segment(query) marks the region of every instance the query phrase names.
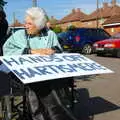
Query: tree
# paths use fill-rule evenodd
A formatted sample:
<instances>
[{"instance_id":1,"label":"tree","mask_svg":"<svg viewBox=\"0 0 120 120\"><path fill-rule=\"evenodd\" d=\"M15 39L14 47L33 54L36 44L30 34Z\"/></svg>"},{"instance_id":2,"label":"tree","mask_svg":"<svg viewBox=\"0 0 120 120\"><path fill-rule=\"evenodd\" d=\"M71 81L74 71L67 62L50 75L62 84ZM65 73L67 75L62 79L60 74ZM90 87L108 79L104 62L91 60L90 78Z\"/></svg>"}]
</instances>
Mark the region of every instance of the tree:
<instances>
[{"instance_id":1,"label":"tree","mask_svg":"<svg viewBox=\"0 0 120 120\"><path fill-rule=\"evenodd\" d=\"M68 30L72 30L76 29L76 26L72 25L71 25L67 27L66 30L67 31Z\"/></svg>"},{"instance_id":2,"label":"tree","mask_svg":"<svg viewBox=\"0 0 120 120\"><path fill-rule=\"evenodd\" d=\"M62 31L61 27L57 26L55 26L54 28L53 26L53 30L56 34L57 33L63 32Z\"/></svg>"}]
</instances>

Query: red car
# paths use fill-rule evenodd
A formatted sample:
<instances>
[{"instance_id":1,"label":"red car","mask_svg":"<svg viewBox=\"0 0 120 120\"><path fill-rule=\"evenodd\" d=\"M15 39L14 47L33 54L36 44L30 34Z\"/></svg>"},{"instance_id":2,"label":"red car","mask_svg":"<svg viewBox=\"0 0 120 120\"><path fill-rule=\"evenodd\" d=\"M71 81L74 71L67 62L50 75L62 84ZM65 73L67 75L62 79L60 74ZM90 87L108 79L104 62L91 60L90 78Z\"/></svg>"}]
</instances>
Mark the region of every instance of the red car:
<instances>
[{"instance_id":1,"label":"red car","mask_svg":"<svg viewBox=\"0 0 120 120\"><path fill-rule=\"evenodd\" d=\"M111 38L96 42L93 44L94 49L96 54L99 56L107 54L111 54L112 55L120 58L120 33L116 33L118 34L113 35Z\"/></svg>"}]
</instances>

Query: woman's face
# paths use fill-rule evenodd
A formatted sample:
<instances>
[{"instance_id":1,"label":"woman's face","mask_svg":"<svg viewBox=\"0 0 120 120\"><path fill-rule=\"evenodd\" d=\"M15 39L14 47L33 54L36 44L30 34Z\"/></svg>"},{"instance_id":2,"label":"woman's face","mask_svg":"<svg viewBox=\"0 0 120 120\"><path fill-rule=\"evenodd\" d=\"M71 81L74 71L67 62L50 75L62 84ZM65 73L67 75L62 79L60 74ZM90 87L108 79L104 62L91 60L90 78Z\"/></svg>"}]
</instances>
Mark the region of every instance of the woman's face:
<instances>
[{"instance_id":1,"label":"woman's face","mask_svg":"<svg viewBox=\"0 0 120 120\"><path fill-rule=\"evenodd\" d=\"M27 34L34 35L38 35L39 34L39 30L34 23L31 17L30 16L26 16L25 19L25 27L27 31Z\"/></svg>"}]
</instances>

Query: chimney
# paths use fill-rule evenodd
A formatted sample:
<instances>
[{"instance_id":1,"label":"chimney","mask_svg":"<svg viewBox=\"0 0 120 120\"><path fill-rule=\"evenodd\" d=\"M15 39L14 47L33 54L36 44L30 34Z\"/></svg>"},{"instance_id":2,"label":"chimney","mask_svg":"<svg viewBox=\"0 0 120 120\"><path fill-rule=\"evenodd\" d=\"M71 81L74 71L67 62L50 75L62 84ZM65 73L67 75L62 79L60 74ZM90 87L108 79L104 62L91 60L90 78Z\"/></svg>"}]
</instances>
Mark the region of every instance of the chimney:
<instances>
[{"instance_id":1,"label":"chimney","mask_svg":"<svg viewBox=\"0 0 120 120\"><path fill-rule=\"evenodd\" d=\"M75 9L73 7L72 12L73 13L75 13Z\"/></svg>"},{"instance_id":2,"label":"chimney","mask_svg":"<svg viewBox=\"0 0 120 120\"><path fill-rule=\"evenodd\" d=\"M79 12L80 12L80 8L78 8L74 11Z\"/></svg>"},{"instance_id":3,"label":"chimney","mask_svg":"<svg viewBox=\"0 0 120 120\"><path fill-rule=\"evenodd\" d=\"M116 0L112 0L111 5L112 3L112 7L114 7L116 4Z\"/></svg>"},{"instance_id":4,"label":"chimney","mask_svg":"<svg viewBox=\"0 0 120 120\"><path fill-rule=\"evenodd\" d=\"M104 1L103 6L104 9L108 7L108 3L106 1L105 3Z\"/></svg>"},{"instance_id":5,"label":"chimney","mask_svg":"<svg viewBox=\"0 0 120 120\"><path fill-rule=\"evenodd\" d=\"M54 16L51 16L51 19L54 19Z\"/></svg>"}]
</instances>

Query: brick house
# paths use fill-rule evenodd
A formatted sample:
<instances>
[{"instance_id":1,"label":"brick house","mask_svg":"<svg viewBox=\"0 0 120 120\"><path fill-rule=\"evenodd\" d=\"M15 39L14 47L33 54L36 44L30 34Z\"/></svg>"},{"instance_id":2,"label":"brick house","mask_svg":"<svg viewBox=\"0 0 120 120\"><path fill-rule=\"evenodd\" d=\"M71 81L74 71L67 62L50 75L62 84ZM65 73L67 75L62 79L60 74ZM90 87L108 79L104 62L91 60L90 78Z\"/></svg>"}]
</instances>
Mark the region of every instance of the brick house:
<instances>
[{"instance_id":1,"label":"brick house","mask_svg":"<svg viewBox=\"0 0 120 120\"><path fill-rule=\"evenodd\" d=\"M117 15L119 15L120 13L120 7L116 4L116 0L112 0L111 5L107 5L109 4L105 2L104 1L103 6L104 7L100 8L97 9L87 17L82 20L82 24L84 24L81 26L88 27L99 27L103 28L103 23L112 16Z\"/></svg>"},{"instance_id":2,"label":"brick house","mask_svg":"<svg viewBox=\"0 0 120 120\"><path fill-rule=\"evenodd\" d=\"M119 15L120 13L120 7L118 4L117 6L116 0L112 0L111 4L109 4L106 2L103 3L103 7L97 9L90 14L88 15L82 12L81 12L79 8L75 9L72 10L72 13L71 13L63 18L64 19L59 20L59 22L57 22L57 25L61 26L64 29L66 29L68 26L73 25L77 27L90 27L92 28L99 27L103 28L103 23L113 16Z\"/></svg>"},{"instance_id":3,"label":"brick house","mask_svg":"<svg viewBox=\"0 0 120 120\"><path fill-rule=\"evenodd\" d=\"M78 9L72 9L72 12L57 22L57 26L58 25L64 30L69 26L73 25L73 26L77 27L81 27L82 26L81 22L81 18L82 19L87 16L87 15L80 10L80 8L76 8Z\"/></svg>"},{"instance_id":4,"label":"brick house","mask_svg":"<svg viewBox=\"0 0 120 120\"><path fill-rule=\"evenodd\" d=\"M50 22L52 27L54 27L58 21L54 16L52 16L49 18L49 22Z\"/></svg>"},{"instance_id":5,"label":"brick house","mask_svg":"<svg viewBox=\"0 0 120 120\"><path fill-rule=\"evenodd\" d=\"M120 15L115 15L111 17L103 23L103 26L106 31L112 35L118 32L120 32Z\"/></svg>"},{"instance_id":6,"label":"brick house","mask_svg":"<svg viewBox=\"0 0 120 120\"><path fill-rule=\"evenodd\" d=\"M17 20L15 20L13 24L9 25L11 27L23 27L25 25L21 23Z\"/></svg>"}]
</instances>

